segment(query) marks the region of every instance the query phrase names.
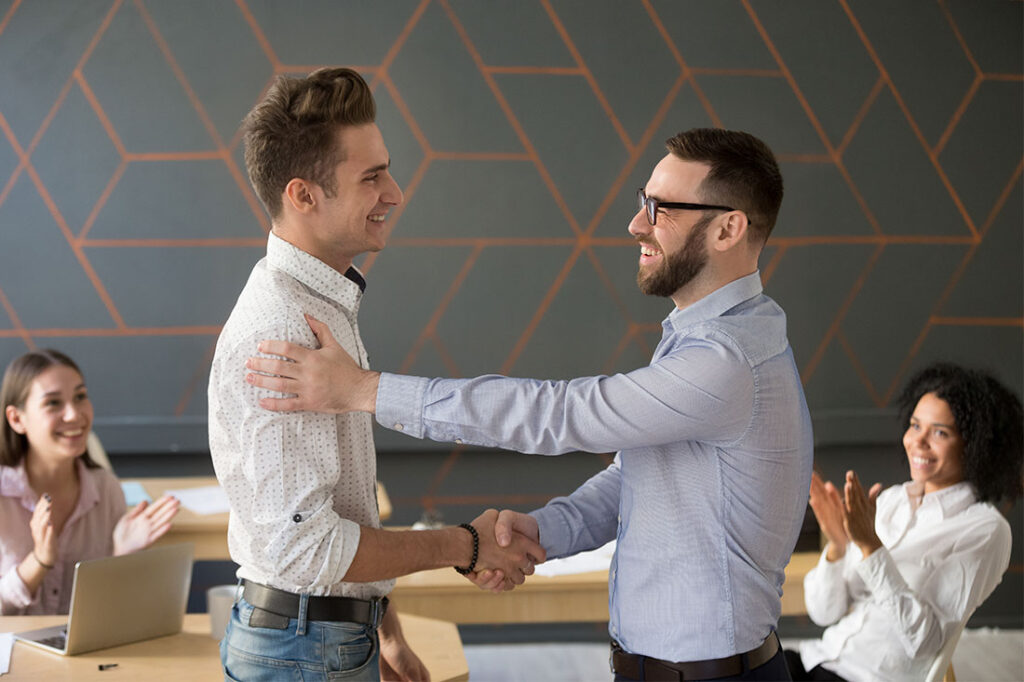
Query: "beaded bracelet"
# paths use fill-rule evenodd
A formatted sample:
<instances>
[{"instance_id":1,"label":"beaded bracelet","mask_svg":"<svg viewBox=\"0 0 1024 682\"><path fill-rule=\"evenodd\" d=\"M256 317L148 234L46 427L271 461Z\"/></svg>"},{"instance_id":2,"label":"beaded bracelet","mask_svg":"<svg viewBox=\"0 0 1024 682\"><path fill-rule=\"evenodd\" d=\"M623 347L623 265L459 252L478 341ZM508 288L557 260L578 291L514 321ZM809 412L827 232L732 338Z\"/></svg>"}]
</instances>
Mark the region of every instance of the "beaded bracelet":
<instances>
[{"instance_id":1,"label":"beaded bracelet","mask_svg":"<svg viewBox=\"0 0 1024 682\"><path fill-rule=\"evenodd\" d=\"M464 575L471 573L475 568L479 553L479 536L477 530L471 524L464 523L458 526L467 530L471 533L473 540L473 549L471 561L467 568L463 568L456 566L454 568L459 574Z\"/></svg>"}]
</instances>

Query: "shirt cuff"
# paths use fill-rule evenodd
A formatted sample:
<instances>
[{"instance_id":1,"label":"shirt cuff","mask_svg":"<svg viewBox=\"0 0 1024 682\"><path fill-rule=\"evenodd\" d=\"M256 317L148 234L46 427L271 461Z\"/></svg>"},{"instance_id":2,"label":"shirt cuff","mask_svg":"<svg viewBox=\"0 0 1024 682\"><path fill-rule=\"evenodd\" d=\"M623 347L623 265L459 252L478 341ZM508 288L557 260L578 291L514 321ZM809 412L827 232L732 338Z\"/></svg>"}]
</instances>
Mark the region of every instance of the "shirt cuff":
<instances>
[{"instance_id":1,"label":"shirt cuff","mask_svg":"<svg viewBox=\"0 0 1024 682\"><path fill-rule=\"evenodd\" d=\"M893 598L900 592L908 588L888 550L883 546L878 549L857 564L856 569L861 578L870 590L873 599L884 600Z\"/></svg>"},{"instance_id":2,"label":"shirt cuff","mask_svg":"<svg viewBox=\"0 0 1024 682\"><path fill-rule=\"evenodd\" d=\"M540 544L545 550L548 559L558 558L565 555L568 550L570 539L570 529L562 514L555 510L544 507L528 513L538 522Z\"/></svg>"},{"instance_id":3,"label":"shirt cuff","mask_svg":"<svg viewBox=\"0 0 1024 682\"><path fill-rule=\"evenodd\" d=\"M376 405L376 421L382 426L415 438L423 438L423 409L428 378L403 376L382 372L378 387Z\"/></svg>"},{"instance_id":4,"label":"shirt cuff","mask_svg":"<svg viewBox=\"0 0 1024 682\"><path fill-rule=\"evenodd\" d=\"M361 534L361 528L358 523L344 518L339 518L339 526L338 533L343 540L340 544L341 550L334 563L337 568L337 582L342 582L356 556Z\"/></svg>"},{"instance_id":5,"label":"shirt cuff","mask_svg":"<svg viewBox=\"0 0 1024 682\"><path fill-rule=\"evenodd\" d=\"M0 578L0 613L7 615L15 615L20 613L33 602L33 597L29 592L27 587L18 574L16 566L12 566L9 572Z\"/></svg>"}]
</instances>

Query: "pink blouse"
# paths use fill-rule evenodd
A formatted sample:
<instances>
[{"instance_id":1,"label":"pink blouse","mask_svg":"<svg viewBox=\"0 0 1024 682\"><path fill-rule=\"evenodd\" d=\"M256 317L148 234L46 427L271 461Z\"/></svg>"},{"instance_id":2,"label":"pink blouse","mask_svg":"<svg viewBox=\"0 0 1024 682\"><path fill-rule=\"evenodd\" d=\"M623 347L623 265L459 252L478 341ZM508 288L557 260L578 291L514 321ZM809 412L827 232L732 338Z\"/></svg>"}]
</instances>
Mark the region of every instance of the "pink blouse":
<instances>
[{"instance_id":1,"label":"pink blouse","mask_svg":"<svg viewBox=\"0 0 1024 682\"><path fill-rule=\"evenodd\" d=\"M0 615L19 615L66 614L69 610L75 565L77 561L106 557L113 554L112 530L126 510L125 498L116 477L105 468L88 469L80 459L76 462L80 483L80 491L76 506L58 537L58 557L54 568L47 572L36 594L31 594L15 569L32 550L34 545L29 525L38 497L30 487L23 463L17 467L0 466Z\"/></svg>"}]
</instances>

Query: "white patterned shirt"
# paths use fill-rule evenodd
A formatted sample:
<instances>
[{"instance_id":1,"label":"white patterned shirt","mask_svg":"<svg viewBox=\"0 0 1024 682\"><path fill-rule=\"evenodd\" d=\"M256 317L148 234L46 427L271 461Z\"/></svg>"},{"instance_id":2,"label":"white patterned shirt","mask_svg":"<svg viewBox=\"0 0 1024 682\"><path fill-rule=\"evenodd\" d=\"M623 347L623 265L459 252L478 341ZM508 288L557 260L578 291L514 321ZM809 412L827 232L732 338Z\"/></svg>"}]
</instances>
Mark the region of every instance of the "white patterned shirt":
<instances>
[{"instance_id":1,"label":"white patterned shirt","mask_svg":"<svg viewBox=\"0 0 1024 682\"><path fill-rule=\"evenodd\" d=\"M923 496L920 506L915 509L910 496L921 493L920 483L910 482L884 490L877 499L875 530L884 546L864 559L856 545L849 543L844 559L829 563L823 552L817 566L804 578L805 600L809 617L818 625L829 625L821 639L802 642L800 649L802 661L807 671L820 664L848 680L922 680L941 647L965 619L992 593L1008 566L1012 542L1010 525L992 505L977 501L969 482L962 482Z\"/></svg>"},{"instance_id":2,"label":"white patterned shirt","mask_svg":"<svg viewBox=\"0 0 1024 682\"><path fill-rule=\"evenodd\" d=\"M371 414L363 413L336 415L307 412L276 413L259 407L259 398L281 395L246 383L246 359L257 354L257 344L264 339L283 339L312 349L318 345L303 315L307 313L326 323L343 348L365 369L369 363L356 322L364 284L361 274L352 267L345 275L271 233L265 258L257 262L218 340L209 383L209 442L216 474L231 504L227 543L232 560L240 565L238 577L295 593L362 598L386 595L394 585L392 580L364 583L342 582L359 544L360 526L380 527L376 495L376 466Z\"/></svg>"}]
</instances>

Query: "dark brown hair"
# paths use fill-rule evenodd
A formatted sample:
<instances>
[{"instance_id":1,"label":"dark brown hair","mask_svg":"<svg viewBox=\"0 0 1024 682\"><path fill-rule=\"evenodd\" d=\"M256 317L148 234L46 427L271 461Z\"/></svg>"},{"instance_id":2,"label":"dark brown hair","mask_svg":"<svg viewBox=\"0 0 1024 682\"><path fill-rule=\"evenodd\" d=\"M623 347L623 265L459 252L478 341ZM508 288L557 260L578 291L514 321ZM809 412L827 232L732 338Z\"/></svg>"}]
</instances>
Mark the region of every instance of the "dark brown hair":
<instances>
[{"instance_id":1,"label":"dark brown hair","mask_svg":"<svg viewBox=\"0 0 1024 682\"><path fill-rule=\"evenodd\" d=\"M344 153L337 143L339 127L368 124L375 120L375 103L368 85L358 73L348 68L322 68L303 78L278 76L265 96L246 117L243 123L245 164L251 183L272 218L277 218L282 210L282 194L291 179L300 178L318 184L328 196L334 196L336 186L333 173L337 164L344 160Z\"/></svg>"},{"instance_id":2,"label":"dark brown hair","mask_svg":"<svg viewBox=\"0 0 1024 682\"><path fill-rule=\"evenodd\" d=\"M82 372L72 359L59 351L51 349L42 349L27 353L10 362L5 370L0 388L0 412L3 418L0 424L0 466L18 466L27 454L29 447L28 438L23 434L17 433L10 425L6 417L6 408L11 405L23 410L33 382L40 374L51 367L59 365L69 367L82 376ZM89 468L100 467L85 452L80 456Z\"/></svg>"},{"instance_id":3,"label":"dark brown hair","mask_svg":"<svg viewBox=\"0 0 1024 682\"><path fill-rule=\"evenodd\" d=\"M770 148L759 139L745 132L710 128L698 128L679 133L665 142L668 151L682 160L705 163L712 167L698 190L701 200L705 203L731 206L747 213L751 243L763 245L771 233L783 198L783 179L775 157Z\"/></svg>"}]
</instances>

